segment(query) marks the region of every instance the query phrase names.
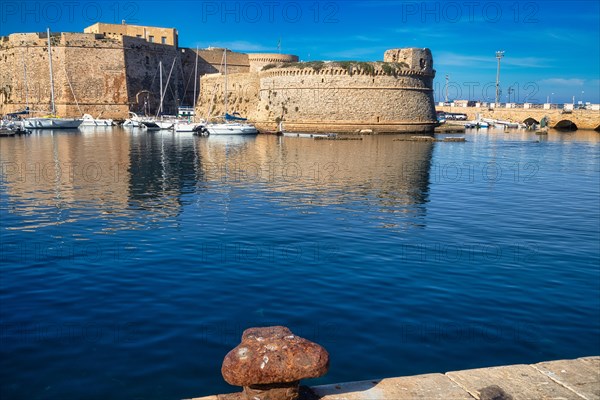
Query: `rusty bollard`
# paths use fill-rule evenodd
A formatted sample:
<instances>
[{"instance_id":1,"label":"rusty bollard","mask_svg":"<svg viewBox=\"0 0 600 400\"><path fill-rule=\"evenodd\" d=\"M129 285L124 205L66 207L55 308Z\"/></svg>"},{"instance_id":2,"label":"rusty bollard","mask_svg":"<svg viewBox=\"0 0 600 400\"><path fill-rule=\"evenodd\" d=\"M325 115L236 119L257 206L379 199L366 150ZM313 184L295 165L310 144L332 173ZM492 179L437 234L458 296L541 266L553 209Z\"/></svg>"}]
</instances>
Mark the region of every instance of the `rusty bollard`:
<instances>
[{"instance_id":1,"label":"rusty bollard","mask_svg":"<svg viewBox=\"0 0 600 400\"><path fill-rule=\"evenodd\" d=\"M227 354L222 364L222 375L229 384L243 387L242 400L299 400L299 381L303 379L320 377L327 373L329 366L329 356L326 350L319 345L295 335L287 328L282 326L250 328L243 332L241 343Z\"/></svg>"}]
</instances>

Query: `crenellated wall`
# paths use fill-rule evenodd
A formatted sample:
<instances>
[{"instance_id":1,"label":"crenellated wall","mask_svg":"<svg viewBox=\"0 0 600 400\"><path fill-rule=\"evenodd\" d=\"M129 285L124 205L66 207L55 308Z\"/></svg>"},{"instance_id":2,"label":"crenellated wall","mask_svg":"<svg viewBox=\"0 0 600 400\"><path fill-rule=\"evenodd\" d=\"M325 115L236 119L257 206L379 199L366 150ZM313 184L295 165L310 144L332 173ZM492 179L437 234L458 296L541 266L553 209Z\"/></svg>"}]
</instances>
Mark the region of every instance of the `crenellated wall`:
<instances>
[{"instance_id":1,"label":"crenellated wall","mask_svg":"<svg viewBox=\"0 0 600 400\"><path fill-rule=\"evenodd\" d=\"M128 111L157 114L161 95L160 88L159 65L162 61L164 90L163 114L176 114L178 105L192 105L194 101L194 71L198 59L198 91L197 114L203 117L223 115L225 109L223 65L225 50L227 55L228 85L228 113L236 112L250 119L261 131L276 131L281 120L286 131L335 132L359 132L366 129L377 133L400 132L432 132L436 122L432 84L435 73L430 49L393 49L385 52L384 62L317 62L299 63L297 56L277 54L245 54L219 48L196 50L149 42L143 38L125 36L111 37L90 33L64 33L51 35L57 114L67 117L80 116L85 113L114 119L126 118ZM0 114L22 110L27 105L39 114L50 112L50 88L46 34L29 33L0 38ZM168 87L166 81L174 64Z\"/></svg>"},{"instance_id":2,"label":"crenellated wall","mask_svg":"<svg viewBox=\"0 0 600 400\"><path fill-rule=\"evenodd\" d=\"M264 66L271 64L284 63L298 62L298 57L294 55L281 54L275 53L252 53L248 54L248 58L251 72L258 72L262 70Z\"/></svg>"},{"instance_id":3,"label":"crenellated wall","mask_svg":"<svg viewBox=\"0 0 600 400\"><path fill-rule=\"evenodd\" d=\"M401 49L393 51L402 56L393 62L352 63L347 62L280 64L276 67L256 72L228 76L228 112L237 112L248 118L264 131L276 131L281 120L286 131L332 132L359 132L366 129L378 133L411 132L432 132L436 124L436 118L432 84L435 73L432 67L431 52L427 49ZM223 75L217 74L203 77L198 114L206 117L208 109L214 111L209 115L223 115Z\"/></svg>"}]
</instances>

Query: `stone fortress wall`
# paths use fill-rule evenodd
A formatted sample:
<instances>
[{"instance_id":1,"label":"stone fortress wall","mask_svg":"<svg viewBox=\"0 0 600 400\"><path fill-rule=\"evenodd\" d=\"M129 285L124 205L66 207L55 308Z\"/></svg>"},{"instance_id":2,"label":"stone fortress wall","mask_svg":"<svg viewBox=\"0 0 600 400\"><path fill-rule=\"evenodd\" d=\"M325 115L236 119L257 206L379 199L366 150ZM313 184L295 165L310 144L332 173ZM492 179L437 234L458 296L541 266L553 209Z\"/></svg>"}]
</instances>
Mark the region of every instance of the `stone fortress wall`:
<instances>
[{"instance_id":1,"label":"stone fortress wall","mask_svg":"<svg viewBox=\"0 0 600 400\"><path fill-rule=\"evenodd\" d=\"M409 132L431 132L436 124L436 118L432 84L435 73L431 53L428 49L395 49L386 52L383 63L291 63L287 60L258 71L242 74L228 75L228 113L237 112L251 120L260 130L277 131L281 120L285 131L327 132L358 132L368 130L378 133ZM224 77L219 74L203 76L198 114L202 116L222 115L224 111Z\"/></svg>"},{"instance_id":2,"label":"stone fortress wall","mask_svg":"<svg viewBox=\"0 0 600 400\"><path fill-rule=\"evenodd\" d=\"M115 38L119 38L125 36L140 38L152 43L156 43L165 44L178 47L178 31L174 28L166 28L142 26L126 24L124 20L122 24L96 23L84 29L84 33L102 34L106 37Z\"/></svg>"},{"instance_id":3,"label":"stone fortress wall","mask_svg":"<svg viewBox=\"0 0 600 400\"><path fill-rule=\"evenodd\" d=\"M258 72L263 69L266 65L277 63L285 63L298 62L299 60L297 56L293 55L270 53L254 53L252 54L248 54L248 58L250 70L250 72Z\"/></svg>"},{"instance_id":4,"label":"stone fortress wall","mask_svg":"<svg viewBox=\"0 0 600 400\"><path fill-rule=\"evenodd\" d=\"M126 115L129 108L125 61L122 45L117 40L95 37L95 35L73 33L51 34L54 87L57 111L59 115L81 115L79 108L84 112L96 115L101 114L105 116ZM26 105L42 114L50 111L51 98L47 40L47 33L30 33L26 34L14 34L0 39L0 113L3 114L24 109Z\"/></svg>"},{"instance_id":5,"label":"stone fortress wall","mask_svg":"<svg viewBox=\"0 0 600 400\"><path fill-rule=\"evenodd\" d=\"M298 62L298 56L279 54L245 54L219 48L191 49L153 42L144 37L136 37L114 32L110 35L101 33L52 33L51 38L57 114L66 117L80 116L84 113L107 118L124 119L129 112L156 114L160 100L159 65L162 61L164 86L170 73L170 84L164 91L163 114L176 114L178 105L194 105L194 70L198 59L198 91L197 114L202 117L214 117L224 113L224 52L227 51L228 89L228 111L247 117L262 131L276 131L281 120L286 131L357 132L367 130L375 132L431 132L436 122L432 85L434 74L431 52L427 49L395 49L386 51L383 62L356 63L346 62ZM0 114L23 110L27 105L39 115L50 112L50 87L46 33L26 33L0 38ZM115 25L120 29L130 29L125 25ZM176 31L172 30L172 39L176 41Z\"/></svg>"},{"instance_id":6,"label":"stone fortress wall","mask_svg":"<svg viewBox=\"0 0 600 400\"><path fill-rule=\"evenodd\" d=\"M159 62L163 63L163 83L165 87L172 64L175 59L169 85L165 91L163 109L164 113L173 114L177 113L177 105L193 105L195 58L198 53L198 87L200 76L223 71L223 49L213 48L197 50L150 42L138 37L89 33L64 33L51 33L54 87L57 114L66 117L76 117L86 113L107 118L124 119L130 110L141 114L147 107L153 115L159 107L160 99ZM34 33L15 34L0 38L0 114L18 111L28 106L39 115L50 113L50 86L47 37L45 33ZM228 70L233 73L250 71L250 66L247 54L228 51Z\"/></svg>"}]
</instances>

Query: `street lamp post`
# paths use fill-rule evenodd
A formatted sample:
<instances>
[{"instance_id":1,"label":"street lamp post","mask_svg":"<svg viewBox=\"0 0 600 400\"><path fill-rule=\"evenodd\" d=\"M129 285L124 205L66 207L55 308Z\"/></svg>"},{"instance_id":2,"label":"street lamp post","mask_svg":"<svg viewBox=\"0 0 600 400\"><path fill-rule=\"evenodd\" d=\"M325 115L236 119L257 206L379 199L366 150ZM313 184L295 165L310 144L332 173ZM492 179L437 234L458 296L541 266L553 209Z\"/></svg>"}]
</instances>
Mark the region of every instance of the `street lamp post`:
<instances>
[{"instance_id":1,"label":"street lamp post","mask_svg":"<svg viewBox=\"0 0 600 400\"><path fill-rule=\"evenodd\" d=\"M504 51L497 51L496 53L497 63L497 67L496 88L496 92L495 103L496 107L498 107L500 94L499 82L500 74L500 61L504 56Z\"/></svg>"}]
</instances>

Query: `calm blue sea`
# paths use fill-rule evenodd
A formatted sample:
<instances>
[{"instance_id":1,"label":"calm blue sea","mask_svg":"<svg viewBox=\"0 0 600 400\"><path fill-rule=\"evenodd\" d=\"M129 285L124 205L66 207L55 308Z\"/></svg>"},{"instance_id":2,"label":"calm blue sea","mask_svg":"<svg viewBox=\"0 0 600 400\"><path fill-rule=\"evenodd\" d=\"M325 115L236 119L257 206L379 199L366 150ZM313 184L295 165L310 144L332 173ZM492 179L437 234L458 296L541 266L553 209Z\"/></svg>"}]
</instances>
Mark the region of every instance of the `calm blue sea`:
<instances>
[{"instance_id":1,"label":"calm blue sea","mask_svg":"<svg viewBox=\"0 0 600 400\"><path fill-rule=\"evenodd\" d=\"M593 132L535 134L524 132L467 133L467 143L429 143L397 141L398 136L373 136L354 141L328 141L270 136L203 138L166 133L129 132L117 128L105 130L38 132L26 137L0 138L1 175L0 180L0 399L178 399L238 390L224 383L219 370L225 353L238 344L244 328L278 324L325 346L332 356L329 375L306 383L311 385L576 357L600 354L600 134Z\"/></svg>"}]
</instances>

